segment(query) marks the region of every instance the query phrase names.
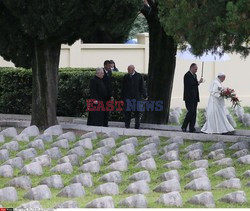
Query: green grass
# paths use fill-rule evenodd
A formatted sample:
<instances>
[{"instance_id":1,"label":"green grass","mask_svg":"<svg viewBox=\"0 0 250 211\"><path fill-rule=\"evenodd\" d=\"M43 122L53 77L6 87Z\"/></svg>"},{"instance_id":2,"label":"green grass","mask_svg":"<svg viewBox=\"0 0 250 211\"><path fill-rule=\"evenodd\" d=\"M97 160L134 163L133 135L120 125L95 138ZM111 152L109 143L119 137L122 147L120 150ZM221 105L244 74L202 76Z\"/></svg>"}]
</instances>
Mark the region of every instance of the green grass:
<instances>
[{"instance_id":1,"label":"green grass","mask_svg":"<svg viewBox=\"0 0 250 211\"><path fill-rule=\"evenodd\" d=\"M246 113L250 113L250 107L243 107L244 109L245 114Z\"/></svg>"},{"instance_id":2,"label":"green grass","mask_svg":"<svg viewBox=\"0 0 250 211\"><path fill-rule=\"evenodd\" d=\"M115 153L115 149L112 150L112 155L105 157L105 162L99 173L92 174L93 178L93 187L84 187L86 193L83 197L71 199L70 198L56 197L60 190L51 188L53 198L49 200L41 200L40 202L43 208L52 208L57 204L69 200L75 200L79 204L81 208L85 208L86 204L96 198L102 197L103 196L92 194L93 190L99 185L104 183L97 180L104 174L111 171L105 169L110 164L108 161ZM183 203L183 207L189 208L198 207L202 207L189 204L186 201L195 195L203 191L184 190L184 186L191 181L183 176L192 170L193 170L189 165L192 161L183 158L184 154L183 149L195 141L185 141L185 143L180 149L180 160L182 161L183 167L178 170L181 178L181 186L182 190L181 192ZM215 186L219 183L223 181L223 179L218 177L214 177L213 173L223 168L222 166L214 166L207 169L212 186L212 190L216 204L216 207L225 208L231 208L235 207L239 208L246 207L244 208L250 207L250 201L244 205L230 204L225 203L218 200L220 198L224 195L237 190L233 189L216 189ZM153 188L160 184L161 182L158 178L162 173L170 171L162 166L167 162L160 159L158 154L155 158L158 169L155 171L150 171L151 179L151 183L149 184L151 192L145 195L148 202L148 207L153 208L160 208L167 207L160 204L154 202L163 194L161 193L152 192ZM123 192L132 181L127 180L131 175L143 169L137 169L134 167L137 163L136 159L137 155L131 155L129 158L130 162L128 171L122 172L123 182L119 186L119 190L120 194L116 196L112 196L115 203L115 207L119 207L119 201L134 194L123 194ZM246 187L247 179L242 177L242 174L247 170L249 170L249 165L241 165L237 164L234 158L234 166L236 170L237 177L241 179L242 185L242 189L246 193L248 200L250 197L250 188ZM16 207L29 201L22 196L28 191L17 188L19 201L15 202L0 202L5 207ZM36 187L43 178L56 174L50 172L51 167L43 167L44 173L42 176L30 176L32 182L32 186ZM63 180L66 187L69 183L73 176L82 173L78 171L78 167L74 167L74 172L70 175L61 174ZM215 142L204 142L204 159L209 152L209 147ZM4 188L6 182L12 179L0 177L0 188ZM93 141L94 149L98 148L98 142L103 138L99 136L98 140ZM125 136L122 136L116 141L117 147L120 146L120 142L126 138ZM166 145L166 138L161 137L161 148ZM80 158L80 162L82 165L82 160L84 159L91 154L91 150L86 150L86 157L84 158ZM28 143L22 143L21 141L20 146L21 150L26 148ZM20 176L20 170L15 169L14 174L15 177ZM234 151L230 150L226 150L227 157L230 157ZM146 139L144 137L138 137L139 143ZM66 155L68 150L61 149L63 155ZM37 149L38 155L42 155L43 151ZM16 152L11 152L11 157L15 157ZM47 150L50 146L50 142L45 145ZM136 149L137 151L143 146L140 144ZM56 160L53 160L52 166L56 165ZM72 147L75 143L70 142L70 147ZM8 138L6 142L10 141L12 139ZM25 164L29 163L31 161L25 161ZM227 144L228 148L231 144ZM213 161L209 160L210 164ZM4 144L0 144L1 147ZM3 164L2 160L0 164Z\"/></svg>"},{"instance_id":3,"label":"green grass","mask_svg":"<svg viewBox=\"0 0 250 211\"><path fill-rule=\"evenodd\" d=\"M182 109L182 113L181 113L179 121L180 121L180 125L182 125L184 121L187 111L186 109Z\"/></svg>"},{"instance_id":4,"label":"green grass","mask_svg":"<svg viewBox=\"0 0 250 211\"><path fill-rule=\"evenodd\" d=\"M199 109L198 112L199 110L198 115L198 123L199 127L203 127L204 123L205 125L206 120L205 113L205 109Z\"/></svg>"}]
</instances>

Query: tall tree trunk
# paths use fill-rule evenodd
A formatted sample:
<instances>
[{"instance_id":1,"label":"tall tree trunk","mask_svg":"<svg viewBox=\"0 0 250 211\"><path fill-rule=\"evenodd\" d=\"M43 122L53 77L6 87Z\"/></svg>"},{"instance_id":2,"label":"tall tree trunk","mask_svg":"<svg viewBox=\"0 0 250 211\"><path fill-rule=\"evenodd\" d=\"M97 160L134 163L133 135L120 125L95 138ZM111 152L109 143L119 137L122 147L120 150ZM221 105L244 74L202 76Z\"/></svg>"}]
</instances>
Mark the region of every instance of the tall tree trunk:
<instances>
[{"instance_id":1,"label":"tall tree trunk","mask_svg":"<svg viewBox=\"0 0 250 211\"><path fill-rule=\"evenodd\" d=\"M58 124L56 113L57 100L58 88L58 73L60 53L60 49L61 45L48 42L40 41L35 40L34 45L34 59L32 65L32 116L31 125L35 125L41 129L45 129L51 126Z\"/></svg>"},{"instance_id":2,"label":"tall tree trunk","mask_svg":"<svg viewBox=\"0 0 250 211\"><path fill-rule=\"evenodd\" d=\"M148 80L148 90L149 100L159 101L158 100L163 101L163 111L146 111L142 121L146 123L161 124L168 123L168 119L169 115L173 82L175 70L176 62L176 58L177 46L176 44L171 36L167 36L159 21L157 5L154 5L149 12L143 13L147 20L149 27L149 57Z\"/></svg>"}]
</instances>

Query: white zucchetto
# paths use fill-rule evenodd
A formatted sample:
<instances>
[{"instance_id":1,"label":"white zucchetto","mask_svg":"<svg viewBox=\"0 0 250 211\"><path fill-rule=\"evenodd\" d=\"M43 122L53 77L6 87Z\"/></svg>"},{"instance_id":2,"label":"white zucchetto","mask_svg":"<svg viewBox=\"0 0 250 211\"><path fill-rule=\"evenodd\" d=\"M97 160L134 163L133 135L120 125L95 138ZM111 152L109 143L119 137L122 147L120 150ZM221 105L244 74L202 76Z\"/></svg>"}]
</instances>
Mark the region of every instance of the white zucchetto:
<instances>
[{"instance_id":1,"label":"white zucchetto","mask_svg":"<svg viewBox=\"0 0 250 211\"><path fill-rule=\"evenodd\" d=\"M225 76L225 73L221 72L219 73L218 73L217 77L224 76Z\"/></svg>"}]
</instances>

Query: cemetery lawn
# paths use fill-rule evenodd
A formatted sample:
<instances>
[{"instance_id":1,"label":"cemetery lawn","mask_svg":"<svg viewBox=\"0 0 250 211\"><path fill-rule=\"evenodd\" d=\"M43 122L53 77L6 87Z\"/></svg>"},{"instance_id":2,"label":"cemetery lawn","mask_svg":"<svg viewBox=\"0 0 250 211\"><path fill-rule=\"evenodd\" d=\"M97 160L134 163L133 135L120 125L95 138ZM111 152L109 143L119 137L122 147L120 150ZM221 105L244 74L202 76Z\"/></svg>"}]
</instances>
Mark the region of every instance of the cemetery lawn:
<instances>
[{"instance_id":1,"label":"cemetery lawn","mask_svg":"<svg viewBox=\"0 0 250 211\"><path fill-rule=\"evenodd\" d=\"M220 202L219 199L226 194L231 192L238 191L238 189L217 189L215 186L226 179L219 177L213 176L214 172L227 167L219 166L212 166L207 169L212 188L212 192L215 200L216 208L250 208L250 187L245 186L250 179L244 178L242 175L245 171L250 170L250 165L239 165L234 157L233 160L233 166L236 171L236 175L241 181L242 188L240 190L245 191L248 202L242 205L236 204L229 204L224 202ZM71 198L55 197L61 191L50 187L53 197L49 200L41 200L40 202L43 208L52 208L57 204L65 201L72 200L76 201L81 208L85 207L87 203L97 198L104 197L101 195L96 195L92 193L97 186L104 183L97 180L102 176L102 175L112 171L104 169L110 164L109 162L110 158L115 154L115 148L113 148L111 156L105 156L105 163L102 165L99 173L91 173L93 177L93 187L84 187L85 191L85 196L78 198ZM193 169L188 165L193 161L184 159L184 154L183 149L189 145L198 141L187 140L180 148L180 159L182 162L182 168L178 170L180 176L181 194L184 208L203 208L203 206L194 205L187 203L188 199L195 195L206 191L200 191L184 190L184 186L192 180L183 177ZM151 182L149 183L150 193L145 195L149 208L162 208L166 206L156 203L156 200L164 193L159 193L153 192L153 189L162 182L158 177L163 173L171 170L163 167L163 165L168 162L160 159L161 152L160 155L154 157L157 165L157 170L153 171L149 171L151 178ZM128 180L131 175L145 169L137 169L133 167L138 163L137 159L137 155L128 156L130 162L128 167L128 171L122 172L123 182L119 186L119 195L114 195L113 197L116 208L120 207L118 202L134 194L123 194L123 192L132 181ZM0 202L4 207L12 207L14 208L22 204L31 201L23 198L23 196L27 191L17 188L19 201L15 202ZM32 183L32 187L36 187L43 178L57 174L59 174L50 172L51 167L43 167L44 174L41 176L30 176ZM65 186L70 185L69 180L75 176L84 172L77 171L79 167L74 166L74 172L70 175L61 174ZM203 159L207 159L207 156L210 151L209 147L216 142L202 142L204 148ZM227 148L225 151L227 158L237 151L228 149L233 143L226 143ZM6 182L13 178L6 178L0 177L0 189L5 187ZM99 135L97 140L92 140L94 150L99 147L98 142L102 139L102 135ZM137 152L142 147L141 142L147 138L145 137L138 137L139 144L136 148ZM23 142L19 142L20 150L27 149L28 143ZM121 141L129 137L121 136L116 141L116 147L119 147ZM161 137L161 146L158 148L163 148L166 144L167 138ZM87 156L91 155L92 150L86 150L86 157L80 159L80 163L82 166L82 162ZM14 174L15 177L20 176L19 171L21 170L15 169ZM10 158L14 158L17 152L10 152ZM51 143L45 143L45 150L50 148ZM68 150L64 149L60 149L64 157ZM43 154L43 150L36 150L39 155ZM69 142L71 148L76 143L74 142ZM52 164L53 168L56 164L56 160L53 160ZM32 161L29 160L24 162L27 164ZM8 137L6 143L12 139ZM0 161L1 166L5 161ZM209 160L210 164L215 160ZM0 148L4 144L0 143ZM77 141L80 140L78 136Z\"/></svg>"}]
</instances>

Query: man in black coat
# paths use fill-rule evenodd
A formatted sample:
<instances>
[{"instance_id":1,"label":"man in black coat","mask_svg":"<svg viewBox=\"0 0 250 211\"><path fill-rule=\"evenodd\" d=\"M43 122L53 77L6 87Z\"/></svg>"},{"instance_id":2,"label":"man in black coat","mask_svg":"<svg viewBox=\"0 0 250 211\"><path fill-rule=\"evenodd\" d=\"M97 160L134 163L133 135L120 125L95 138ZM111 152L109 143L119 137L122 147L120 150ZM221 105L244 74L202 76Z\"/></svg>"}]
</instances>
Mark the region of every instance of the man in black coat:
<instances>
[{"instance_id":1,"label":"man in black coat","mask_svg":"<svg viewBox=\"0 0 250 211\"><path fill-rule=\"evenodd\" d=\"M122 98L125 104L125 127L128 128L130 127L131 115L131 113L134 112L135 120L135 129L139 129L140 123L140 112L137 108L137 101L139 101L142 99L142 95L145 100L147 100L147 93L142 75L136 72L135 69L134 65L130 65L129 67L128 65L128 74L125 75L123 79L122 90ZM132 108L127 108L133 104L135 104L134 110L132 111Z\"/></svg>"},{"instance_id":2,"label":"man in black coat","mask_svg":"<svg viewBox=\"0 0 250 211\"><path fill-rule=\"evenodd\" d=\"M96 76L90 80L90 99L93 100L93 104L92 108L97 109L98 107L101 108L100 104L104 104L107 99L108 95L107 90L104 83L103 79L104 73L102 68L97 68L96 71ZM105 109L100 109L100 111L89 111L87 125L100 126L105 126L105 111L102 111ZM101 106L104 108L105 108L105 106ZM98 105L99 103L99 107Z\"/></svg>"},{"instance_id":3,"label":"man in black coat","mask_svg":"<svg viewBox=\"0 0 250 211\"><path fill-rule=\"evenodd\" d=\"M104 75L103 79L107 92L107 98L105 102L105 105L107 101L112 100L112 101L114 100L112 90L112 74L111 67L112 63L108 60L104 61L104 69L103 67ZM104 114L104 122L105 122L104 126L107 127L108 127L109 111L105 111Z\"/></svg>"},{"instance_id":4,"label":"man in black coat","mask_svg":"<svg viewBox=\"0 0 250 211\"><path fill-rule=\"evenodd\" d=\"M184 96L183 100L185 101L186 109L187 109L187 113L184 121L182 127L181 127L183 132L187 132L186 131L189 124L189 130L190 132L194 132L196 131L194 125L195 127L197 109L197 105L200 100L199 97L199 92L198 88L199 84L203 82L203 81L202 77L198 82L196 74L198 68L196 64L194 63L192 63L189 70L184 76Z\"/></svg>"}]
</instances>

